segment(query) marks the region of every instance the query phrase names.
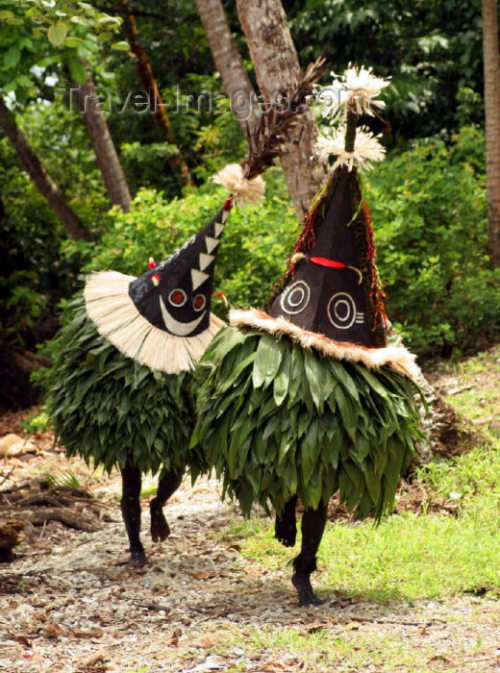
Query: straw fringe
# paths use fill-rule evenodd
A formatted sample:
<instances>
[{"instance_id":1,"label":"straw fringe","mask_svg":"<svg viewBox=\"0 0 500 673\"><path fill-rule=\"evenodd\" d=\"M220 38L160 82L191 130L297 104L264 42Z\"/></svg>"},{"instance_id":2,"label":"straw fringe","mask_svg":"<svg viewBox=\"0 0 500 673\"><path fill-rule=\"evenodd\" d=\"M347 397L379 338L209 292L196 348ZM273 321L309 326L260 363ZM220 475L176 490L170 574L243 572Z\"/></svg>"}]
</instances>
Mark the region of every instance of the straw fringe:
<instances>
[{"instance_id":1,"label":"straw fringe","mask_svg":"<svg viewBox=\"0 0 500 673\"><path fill-rule=\"evenodd\" d=\"M381 348L368 348L351 343L334 341L321 334L306 330L292 323L281 317L274 318L262 311L254 309L230 311L230 324L237 327L251 327L265 332L277 338L286 336L307 349L315 349L330 357L340 360L344 359L349 361L361 363L370 369L376 369L387 366L415 381L420 377L420 370L415 361L415 356L402 346L389 346Z\"/></svg>"},{"instance_id":2,"label":"straw fringe","mask_svg":"<svg viewBox=\"0 0 500 673\"><path fill-rule=\"evenodd\" d=\"M217 332L225 323L212 313L210 317L210 323L207 330L193 337L177 337L157 328L146 320L138 311L129 295L129 285L136 277L111 271L93 273L87 280L84 292L84 296L87 313L101 335L109 340L120 352L153 370L163 371L168 374L178 374L182 371L192 370Z\"/></svg>"}]
</instances>

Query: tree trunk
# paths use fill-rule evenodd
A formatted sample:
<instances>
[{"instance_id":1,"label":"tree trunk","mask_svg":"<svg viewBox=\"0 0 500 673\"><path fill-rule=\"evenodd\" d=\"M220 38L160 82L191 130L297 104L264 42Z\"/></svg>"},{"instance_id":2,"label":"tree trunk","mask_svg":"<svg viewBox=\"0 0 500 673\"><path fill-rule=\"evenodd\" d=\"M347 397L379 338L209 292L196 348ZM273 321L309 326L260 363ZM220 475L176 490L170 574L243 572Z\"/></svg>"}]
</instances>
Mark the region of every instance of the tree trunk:
<instances>
[{"instance_id":1,"label":"tree trunk","mask_svg":"<svg viewBox=\"0 0 500 673\"><path fill-rule=\"evenodd\" d=\"M258 100L251 83L245 71L240 55L234 42L221 0L195 0L199 15L206 32L215 65L221 76L222 81L231 103L231 108L244 131L247 131L247 123L250 130L259 116Z\"/></svg>"},{"instance_id":2,"label":"tree trunk","mask_svg":"<svg viewBox=\"0 0 500 673\"><path fill-rule=\"evenodd\" d=\"M496 0L482 0L483 42L485 116L486 128L486 163L487 185L488 219L488 234L490 261L492 268L500 267L500 79L497 4Z\"/></svg>"},{"instance_id":3,"label":"tree trunk","mask_svg":"<svg viewBox=\"0 0 500 673\"><path fill-rule=\"evenodd\" d=\"M128 0L122 0L126 14L124 21L124 33L137 60L137 66L141 81L149 101L150 110L158 127L165 130L168 143L177 147L170 120L166 112L164 103L155 79L146 53L138 40L138 31L133 11ZM193 183L187 164L179 151L179 154L168 157L167 161L174 176L180 174L184 184L192 185Z\"/></svg>"},{"instance_id":4,"label":"tree trunk","mask_svg":"<svg viewBox=\"0 0 500 673\"><path fill-rule=\"evenodd\" d=\"M239 18L247 40L259 87L265 100L271 101L282 89L288 89L297 82L300 71L298 59L283 7L280 0L236 0ZM303 124L291 139L290 149L281 159L286 178L288 188L300 221L302 221L310 206L313 198L325 177L321 164L315 158L314 146L317 133L316 125L312 113L303 116Z\"/></svg>"},{"instance_id":5,"label":"tree trunk","mask_svg":"<svg viewBox=\"0 0 500 673\"><path fill-rule=\"evenodd\" d=\"M129 187L105 119L102 111L99 106L98 99L91 73L86 62L82 62L88 72L86 82L78 85L77 90L77 95L79 103L79 108L83 115L85 125L93 146L99 168L102 174L105 185L112 204L120 206L122 210L126 212L130 211L131 198Z\"/></svg>"},{"instance_id":6,"label":"tree trunk","mask_svg":"<svg viewBox=\"0 0 500 673\"><path fill-rule=\"evenodd\" d=\"M91 239L90 233L76 214L67 203L62 194L30 146L26 137L16 123L14 116L6 106L4 101L0 96L0 126L7 136L13 147L20 161L41 194L45 197L49 204L71 236L76 239L87 240Z\"/></svg>"}]
</instances>

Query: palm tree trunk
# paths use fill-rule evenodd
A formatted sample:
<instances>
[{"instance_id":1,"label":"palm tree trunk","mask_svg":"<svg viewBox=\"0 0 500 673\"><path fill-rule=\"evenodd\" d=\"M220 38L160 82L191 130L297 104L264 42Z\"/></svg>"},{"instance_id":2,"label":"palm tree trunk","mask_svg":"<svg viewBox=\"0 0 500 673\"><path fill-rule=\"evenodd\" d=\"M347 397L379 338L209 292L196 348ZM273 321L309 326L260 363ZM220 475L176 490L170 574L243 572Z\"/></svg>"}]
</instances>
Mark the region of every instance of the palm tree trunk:
<instances>
[{"instance_id":1,"label":"palm tree trunk","mask_svg":"<svg viewBox=\"0 0 500 673\"><path fill-rule=\"evenodd\" d=\"M168 142L172 145L177 146L170 120L166 112L165 106L155 79L146 53L138 40L138 31L133 11L128 0L121 0L127 15L124 21L124 32L132 51L136 57L137 67L144 89L148 96L150 108L157 126L165 130ZM180 151L177 155L168 156L167 162L174 176L180 173L183 183L189 185L193 183L188 167Z\"/></svg>"},{"instance_id":2,"label":"palm tree trunk","mask_svg":"<svg viewBox=\"0 0 500 673\"><path fill-rule=\"evenodd\" d=\"M125 212L130 211L131 197L127 181L124 173L104 116L99 106L92 75L88 67L87 63L83 63L87 71L87 77L86 82L78 85L77 94L80 109L83 115L85 125L93 146L99 168L102 174L108 194L113 205L118 205Z\"/></svg>"},{"instance_id":3,"label":"palm tree trunk","mask_svg":"<svg viewBox=\"0 0 500 673\"><path fill-rule=\"evenodd\" d=\"M259 87L264 98L270 102L282 89L288 90L298 79L300 68L296 51L287 22L286 16L280 0L236 0L239 18L247 40ZM324 173L320 162L315 159L314 147L317 131L313 115L303 115L303 127L292 137L289 150L281 159L286 178L288 188L300 221L302 221L310 206L313 198L324 178Z\"/></svg>"},{"instance_id":4,"label":"palm tree trunk","mask_svg":"<svg viewBox=\"0 0 500 673\"><path fill-rule=\"evenodd\" d=\"M482 0L483 42L485 116L486 128L486 163L487 185L488 219L488 234L490 261L492 268L498 268L500 264L500 79L497 4L496 0Z\"/></svg>"},{"instance_id":5,"label":"palm tree trunk","mask_svg":"<svg viewBox=\"0 0 500 673\"><path fill-rule=\"evenodd\" d=\"M44 167L31 147L26 137L15 121L15 117L6 106L4 101L0 96L0 126L10 141L21 163L40 192L45 198L71 236L76 239L88 240L92 239L90 233L76 214L68 204L61 192Z\"/></svg>"},{"instance_id":6,"label":"palm tree trunk","mask_svg":"<svg viewBox=\"0 0 500 673\"><path fill-rule=\"evenodd\" d=\"M259 115L258 99L244 68L243 63L231 33L221 0L195 0L199 15L206 32L215 65L221 76L222 82L231 102L231 108L244 131L251 130Z\"/></svg>"}]
</instances>

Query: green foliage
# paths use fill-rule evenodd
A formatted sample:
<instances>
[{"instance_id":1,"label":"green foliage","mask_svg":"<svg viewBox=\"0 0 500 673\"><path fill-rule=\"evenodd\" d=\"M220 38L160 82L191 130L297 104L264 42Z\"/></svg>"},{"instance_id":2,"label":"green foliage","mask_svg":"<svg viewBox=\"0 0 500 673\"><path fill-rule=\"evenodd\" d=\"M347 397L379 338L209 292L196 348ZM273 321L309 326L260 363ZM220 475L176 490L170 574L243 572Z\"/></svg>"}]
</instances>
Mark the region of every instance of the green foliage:
<instances>
[{"instance_id":1,"label":"green foliage","mask_svg":"<svg viewBox=\"0 0 500 673\"><path fill-rule=\"evenodd\" d=\"M79 254L61 257L60 244L68 234L26 173L19 169L19 164L12 147L5 137L0 137L0 181L1 185L0 224L2 235L0 239L0 260L3 272L0 281L0 323L10 342L30 348L37 342L52 336L57 325L53 317L60 299L73 293L78 285L77 275L83 260ZM18 122L29 136L31 144L37 154L44 157L44 164L63 192L70 196L72 206L94 231L107 222L108 201L89 141L81 120L64 107L59 99L49 105L33 104L30 111L18 116Z\"/></svg>"},{"instance_id":2,"label":"green foliage","mask_svg":"<svg viewBox=\"0 0 500 673\"><path fill-rule=\"evenodd\" d=\"M22 426L25 432L32 434L34 434L45 431L47 428L49 421L48 415L45 409L41 410L29 415L28 416L25 421L22 422Z\"/></svg>"},{"instance_id":3,"label":"green foliage","mask_svg":"<svg viewBox=\"0 0 500 673\"><path fill-rule=\"evenodd\" d=\"M461 124L477 121L482 108L482 99L476 108L468 108L468 116L464 116L464 106L457 110L455 102L460 90L466 87L477 95L483 92L482 44L481 39L481 3L477 0L467 3L456 0L420 0L410 3L400 0L389 0L383 3L373 0L302 0L287 7L292 23L292 33L303 64L314 59L318 52L318 44L324 47L333 71L341 74L349 63L373 65L378 76L392 76L392 82L384 94L388 109L383 115L389 120L392 132L405 138L424 137L440 134L449 137L450 132Z\"/></svg>"},{"instance_id":4,"label":"green foliage","mask_svg":"<svg viewBox=\"0 0 500 673\"><path fill-rule=\"evenodd\" d=\"M285 338L279 341L267 334L227 327L215 337L195 369L198 420L190 445L201 466L197 468L193 457L192 475L214 468L217 477L223 477L224 491L236 495L245 516L249 516L252 504L259 503L267 509L268 500L279 513L291 497L297 493L304 506L315 508L339 490L341 501L361 519L373 513L377 520L392 506L399 478L407 469L413 455L413 442L419 435L419 421L414 399L415 388L412 383L389 368L371 371L356 363L341 362L304 349Z\"/></svg>"},{"instance_id":5,"label":"green foliage","mask_svg":"<svg viewBox=\"0 0 500 673\"><path fill-rule=\"evenodd\" d=\"M193 425L194 413L191 386L191 374L169 375L153 371L122 355L111 343L100 336L94 325L87 317L82 296L78 297L67 305L66 322L58 337L59 354L47 376L46 383L48 389L47 410L56 435L66 447L68 455L81 455L88 463L101 464L108 472L115 466L123 467L128 460L144 473L149 471L156 473L162 469L179 471L183 469L187 458L187 447Z\"/></svg>"},{"instance_id":6,"label":"green foliage","mask_svg":"<svg viewBox=\"0 0 500 673\"><path fill-rule=\"evenodd\" d=\"M3 93L16 92L16 101L25 102L28 96L32 95L39 84L38 78L49 71L58 69L61 64L67 64L74 79L79 82L85 81L86 73L81 63L82 59L92 59L99 51L101 41L112 39L113 33L121 26L121 19L100 12L87 2L64 0L48 0L41 2L34 0L0 0L0 57L3 57L3 67L0 71L0 89Z\"/></svg>"},{"instance_id":7,"label":"green foliage","mask_svg":"<svg viewBox=\"0 0 500 673\"><path fill-rule=\"evenodd\" d=\"M45 476L48 481L51 488L56 488L81 489L82 485L78 477L72 469L69 468L64 471L54 472L46 472Z\"/></svg>"},{"instance_id":8,"label":"green foliage","mask_svg":"<svg viewBox=\"0 0 500 673\"><path fill-rule=\"evenodd\" d=\"M483 135L475 129L466 128L455 139L455 145L447 146L440 140L419 141L409 151L393 157L379 166L367 179L365 194L372 211L378 254L378 264L381 276L386 284L389 317L402 329L413 349L420 353L449 355L454 349L462 350L477 347L479 341L487 342L498 335L498 316L500 312L500 296L498 292L500 270L491 271L487 254L486 199L483 173L478 171L483 149Z\"/></svg>"},{"instance_id":9,"label":"green foliage","mask_svg":"<svg viewBox=\"0 0 500 673\"><path fill-rule=\"evenodd\" d=\"M155 142L146 144L142 144L138 141L133 142L126 142L121 145L121 161L123 169L127 177L127 181L132 192L136 192L141 186L152 184L158 184L159 181L158 176L166 175L164 186L167 191L171 181L169 174L167 159L178 154L180 149L177 146L163 142Z\"/></svg>"}]
</instances>

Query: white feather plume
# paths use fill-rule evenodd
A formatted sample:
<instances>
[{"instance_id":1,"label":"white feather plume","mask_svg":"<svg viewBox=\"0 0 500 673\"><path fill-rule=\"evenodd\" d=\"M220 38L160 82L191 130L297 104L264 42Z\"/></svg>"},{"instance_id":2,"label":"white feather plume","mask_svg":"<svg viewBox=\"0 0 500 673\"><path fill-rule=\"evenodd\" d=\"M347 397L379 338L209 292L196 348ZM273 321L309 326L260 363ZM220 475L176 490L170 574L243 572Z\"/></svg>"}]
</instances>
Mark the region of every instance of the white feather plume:
<instances>
[{"instance_id":1,"label":"white feather plume","mask_svg":"<svg viewBox=\"0 0 500 673\"><path fill-rule=\"evenodd\" d=\"M334 117L341 106L344 110L351 109L359 115L363 114L374 115L373 108L384 109L385 103L377 98L381 91L389 84L389 80L373 75L372 68L358 67L349 65L344 74L340 76L333 72L330 73L333 78L333 85L320 89L317 98L320 102L329 102L329 106L323 110L323 117Z\"/></svg>"},{"instance_id":2,"label":"white feather plume","mask_svg":"<svg viewBox=\"0 0 500 673\"><path fill-rule=\"evenodd\" d=\"M243 170L240 164L233 163L227 165L215 175L212 178L213 182L223 185L233 197L235 201L242 203L257 203L264 197L265 187L265 183L261 176L250 179L244 178Z\"/></svg>"},{"instance_id":3,"label":"white feather plume","mask_svg":"<svg viewBox=\"0 0 500 673\"><path fill-rule=\"evenodd\" d=\"M358 114L366 114L373 115L372 107L377 107L383 109L385 105L384 101L375 100L382 90L389 84L389 80L375 76L372 72L372 68L350 66L344 73L342 78L347 90L345 105Z\"/></svg>"},{"instance_id":4,"label":"white feather plume","mask_svg":"<svg viewBox=\"0 0 500 673\"><path fill-rule=\"evenodd\" d=\"M355 164L360 170L370 170L373 166L374 162L382 161L385 156L385 149L378 140L379 137L365 130L361 129L357 130L353 152L347 152L344 147L345 143L345 124L335 130L329 135L319 135L316 145L319 157L326 162L330 156L337 156L333 169L338 166L343 165L347 166L350 171Z\"/></svg>"}]
</instances>

